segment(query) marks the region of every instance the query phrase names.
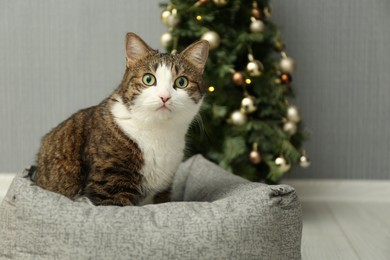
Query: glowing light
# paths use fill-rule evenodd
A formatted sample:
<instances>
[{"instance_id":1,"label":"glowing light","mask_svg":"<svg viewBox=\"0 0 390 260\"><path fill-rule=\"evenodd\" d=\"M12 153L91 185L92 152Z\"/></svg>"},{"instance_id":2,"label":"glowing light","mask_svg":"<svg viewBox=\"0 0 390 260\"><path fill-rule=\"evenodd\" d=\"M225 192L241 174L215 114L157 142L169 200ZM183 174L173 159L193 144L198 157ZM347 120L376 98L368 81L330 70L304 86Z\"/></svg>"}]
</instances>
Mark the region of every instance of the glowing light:
<instances>
[{"instance_id":1,"label":"glowing light","mask_svg":"<svg viewBox=\"0 0 390 260\"><path fill-rule=\"evenodd\" d=\"M214 86L210 86L208 89L209 92L211 93L215 91L215 87Z\"/></svg>"},{"instance_id":2,"label":"glowing light","mask_svg":"<svg viewBox=\"0 0 390 260\"><path fill-rule=\"evenodd\" d=\"M201 21L202 20L202 16L201 15L197 15L196 18L196 20Z\"/></svg>"},{"instance_id":3,"label":"glowing light","mask_svg":"<svg viewBox=\"0 0 390 260\"><path fill-rule=\"evenodd\" d=\"M249 85L250 83L251 85L251 79L247 78L246 80L245 78L245 83Z\"/></svg>"}]
</instances>

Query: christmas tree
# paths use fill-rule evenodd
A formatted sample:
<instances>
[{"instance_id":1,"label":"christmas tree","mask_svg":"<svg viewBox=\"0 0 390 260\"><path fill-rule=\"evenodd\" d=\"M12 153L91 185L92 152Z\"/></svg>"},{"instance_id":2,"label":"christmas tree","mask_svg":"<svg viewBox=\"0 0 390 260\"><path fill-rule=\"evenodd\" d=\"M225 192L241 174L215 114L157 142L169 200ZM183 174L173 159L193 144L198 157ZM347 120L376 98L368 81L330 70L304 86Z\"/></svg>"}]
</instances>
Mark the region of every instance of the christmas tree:
<instances>
[{"instance_id":1,"label":"christmas tree","mask_svg":"<svg viewBox=\"0 0 390 260\"><path fill-rule=\"evenodd\" d=\"M292 77L295 67L294 60L287 56L279 28L271 20L271 11L268 0L200 0L196 1L182 0L172 0L167 3L162 3L163 11L161 15L162 22L168 27L168 31L161 36L161 44L170 52L180 51L193 42L199 39L206 39L210 44L210 52L205 71L205 82L208 92L201 110L201 120L198 120L200 127L191 127L189 135L189 150L192 154L200 153L210 160L215 162L224 168L250 180L276 183L293 165L298 163L304 168L310 164L302 147L303 142L306 138L298 108L287 101L294 96L292 85Z\"/></svg>"}]
</instances>

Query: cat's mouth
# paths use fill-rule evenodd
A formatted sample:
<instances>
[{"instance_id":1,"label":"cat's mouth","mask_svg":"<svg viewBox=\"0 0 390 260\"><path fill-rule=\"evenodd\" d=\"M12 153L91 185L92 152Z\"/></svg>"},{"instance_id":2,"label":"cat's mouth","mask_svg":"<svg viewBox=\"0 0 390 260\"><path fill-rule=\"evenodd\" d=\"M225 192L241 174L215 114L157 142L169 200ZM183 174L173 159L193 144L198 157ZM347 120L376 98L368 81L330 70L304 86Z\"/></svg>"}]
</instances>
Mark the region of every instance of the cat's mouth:
<instances>
[{"instance_id":1,"label":"cat's mouth","mask_svg":"<svg viewBox=\"0 0 390 260\"><path fill-rule=\"evenodd\" d=\"M172 112L172 110L165 105L167 104L163 104L162 106L157 109L157 111L167 111Z\"/></svg>"}]
</instances>

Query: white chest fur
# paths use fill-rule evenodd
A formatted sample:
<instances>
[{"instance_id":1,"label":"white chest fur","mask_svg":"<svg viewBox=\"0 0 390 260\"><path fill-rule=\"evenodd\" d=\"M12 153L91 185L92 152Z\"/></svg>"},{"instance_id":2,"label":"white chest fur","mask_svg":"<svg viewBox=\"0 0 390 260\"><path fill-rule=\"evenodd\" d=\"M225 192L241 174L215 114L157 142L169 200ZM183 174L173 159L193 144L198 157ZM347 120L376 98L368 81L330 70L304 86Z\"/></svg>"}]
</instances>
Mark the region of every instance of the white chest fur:
<instances>
[{"instance_id":1,"label":"white chest fur","mask_svg":"<svg viewBox=\"0 0 390 260\"><path fill-rule=\"evenodd\" d=\"M185 145L185 135L192 120L199 110L201 102L195 103L184 89L173 89L174 79L170 67L172 66L160 65L155 72L156 80L156 85L143 89L131 105L126 105L120 97L114 97L117 101L111 108L111 112L114 117L116 122L127 136L136 142L142 152L144 160L144 165L140 171L144 178L143 187L147 196L153 195L159 192L166 190L172 183L174 175L183 157Z\"/></svg>"},{"instance_id":2,"label":"white chest fur","mask_svg":"<svg viewBox=\"0 0 390 260\"><path fill-rule=\"evenodd\" d=\"M174 175L183 157L185 145L185 135L192 118L185 121L181 117L177 120L160 121L144 120L137 115L133 115L137 112L129 111L119 98L117 98L120 102L115 103L111 110L116 122L124 132L128 136L137 143L143 155L144 161L144 165L140 171L144 178L143 187L147 196L152 196L157 193L166 190L172 183Z\"/></svg>"}]
</instances>

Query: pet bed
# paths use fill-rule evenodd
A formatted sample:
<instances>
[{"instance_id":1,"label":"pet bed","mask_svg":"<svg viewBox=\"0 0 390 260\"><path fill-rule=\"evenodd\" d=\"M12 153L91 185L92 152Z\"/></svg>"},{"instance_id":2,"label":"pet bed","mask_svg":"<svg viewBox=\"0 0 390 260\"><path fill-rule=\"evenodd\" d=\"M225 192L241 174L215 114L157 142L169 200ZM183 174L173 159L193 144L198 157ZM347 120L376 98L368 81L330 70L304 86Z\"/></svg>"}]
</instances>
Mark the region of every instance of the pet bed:
<instances>
[{"instance_id":1,"label":"pet bed","mask_svg":"<svg viewBox=\"0 0 390 260\"><path fill-rule=\"evenodd\" d=\"M273 259L301 259L300 251L302 228L300 203L293 188L286 185L271 186L247 181L223 170L198 154L182 163L175 177L172 194L172 202L139 207L95 206L82 202L75 202L61 195L44 190L36 186L21 173L16 176L0 207L0 259L7 259Z\"/></svg>"}]
</instances>

